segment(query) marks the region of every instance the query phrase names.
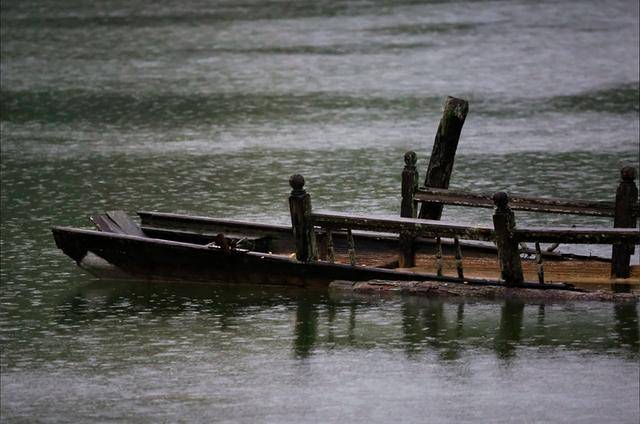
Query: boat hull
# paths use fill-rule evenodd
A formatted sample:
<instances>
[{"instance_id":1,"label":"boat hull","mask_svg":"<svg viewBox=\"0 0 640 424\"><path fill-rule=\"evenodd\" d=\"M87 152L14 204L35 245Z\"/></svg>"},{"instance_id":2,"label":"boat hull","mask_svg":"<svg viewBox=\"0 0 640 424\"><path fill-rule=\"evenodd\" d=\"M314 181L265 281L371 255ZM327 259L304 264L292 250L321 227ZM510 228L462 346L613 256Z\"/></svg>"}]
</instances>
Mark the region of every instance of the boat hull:
<instances>
[{"instance_id":1,"label":"boat hull","mask_svg":"<svg viewBox=\"0 0 640 424\"><path fill-rule=\"evenodd\" d=\"M327 286L331 281L338 280L365 281L374 279L399 280L424 280L448 282L456 282L456 278L427 274L363 266L357 266L321 261L306 263L300 262L288 256L240 250L225 253L222 249L196 244L167 240L55 226L52 231L57 246L80 266L97 277L151 281L191 282L233 284L269 284L303 286ZM467 284L497 284L496 280L468 279Z\"/></svg>"}]
</instances>

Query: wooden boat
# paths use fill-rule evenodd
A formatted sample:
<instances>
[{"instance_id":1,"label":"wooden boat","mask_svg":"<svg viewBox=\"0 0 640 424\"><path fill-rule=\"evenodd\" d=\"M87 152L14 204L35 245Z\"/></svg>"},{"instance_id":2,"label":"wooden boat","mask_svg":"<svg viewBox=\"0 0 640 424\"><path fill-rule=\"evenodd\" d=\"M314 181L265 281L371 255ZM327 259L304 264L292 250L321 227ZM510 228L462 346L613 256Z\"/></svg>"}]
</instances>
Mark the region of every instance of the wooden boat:
<instances>
[{"instance_id":1,"label":"wooden boat","mask_svg":"<svg viewBox=\"0 0 640 424\"><path fill-rule=\"evenodd\" d=\"M52 229L57 246L83 268L100 278L122 278L152 281L178 281L232 283L306 285L323 285L337 279L360 281L374 279L455 281L454 277L391 268L397 254L395 237L379 234L351 233L358 246L359 263L351 266L346 255L338 255L334 263L326 261L298 261L295 256L295 243L292 227L176 214L151 212L138 212L142 224L139 228L121 212L109 212L93 219L99 230L92 230L58 227ZM347 250L346 234L335 234L335 249ZM416 242L421 246L433 246L433 241L421 239ZM490 279L469 279L477 284L491 284ZM473 246L475 252L491 251L491 247ZM444 250L450 254L451 247L447 245Z\"/></svg>"},{"instance_id":2,"label":"wooden boat","mask_svg":"<svg viewBox=\"0 0 640 424\"><path fill-rule=\"evenodd\" d=\"M466 114L466 101L448 98L437 134L424 186L419 188L415 153L407 151L402 177L400 217L380 217L328 212L314 212L301 175L293 175L289 181L292 189L289 199L292 226L284 226L156 212L139 212L140 227L123 212L110 212L92 218L99 230L54 227L52 231L57 246L80 266L98 277L158 281L307 285L326 285L335 280L363 281L372 280L422 281L575 290L576 285L604 285L620 291L635 290L640 284L640 268L629 261L640 238L637 230L638 196L634 168L624 167L614 202L590 201L509 196L505 193L482 194L448 190L455 149ZM525 228L517 226L513 210L614 217L614 228ZM493 209L493 226L467 226L439 220L444 204ZM611 244L612 259L562 254L552 251L560 243ZM552 243L551 249L543 250L539 243ZM535 250L524 244L535 243Z\"/></svg>"},{"instance_id":3,"label":"wooden boat","mask_svg":"<svg viewBox=\"0 0 640 424\"><path fill-rule=\"evenodd\" d=\"M301 215L311 220L311 224L296 222L305 206L298 203L311 200L301 186L295 187L290 198L293 226L274 225L158 212L139 212L140 227L123 212L110 212L92 218L99 230L92 230L57 227L52 229L57 246L93 275L103 278L121 278L149 281L182 281L231 284L235 283L295 285L299 286L326 285L335 280L365 281L374 279L428 281L482 285L499 285L509 283L503 276L497 247L487 241L496 240L497 229L489 226L465 226L441 221L406 218L363 216L325 212L308 212ZM521 259L522 280L515 284L520 287L573 289L575 285L622 283L634 289L638 284L640 267L629 265L629 278L610 280L611 260L543 251L539 248L533 251L516 247L516 255L529 255L532 259ZM542 229L518 228L516 232L548 242L555 242L638 243L640 237L635 229ZM402 266L402 236L412 232L412 264ZM539 280L543 257L545 262L545 280ZM310 231L305 230L305 224L312 227ZM562 207L555 201L554 208Z\"/></svg>"}]
</instances>

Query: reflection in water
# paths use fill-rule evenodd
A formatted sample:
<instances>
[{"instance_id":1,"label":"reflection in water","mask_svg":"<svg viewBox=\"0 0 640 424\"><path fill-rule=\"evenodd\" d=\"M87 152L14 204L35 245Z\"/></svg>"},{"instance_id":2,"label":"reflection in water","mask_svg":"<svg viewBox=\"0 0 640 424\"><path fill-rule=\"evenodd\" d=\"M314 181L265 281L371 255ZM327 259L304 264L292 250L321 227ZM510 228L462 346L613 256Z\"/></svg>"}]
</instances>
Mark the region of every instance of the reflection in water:
<instances>
[{"instance_id":1,"label":"reflection in water","mask_svg":"<svg viewBox=\"0 0 640 424\"><path fill-rule=\"evenodd\" d=\"M500 320L500 324L497 335L494 342L495 349L498 355L502 358L508 358L514 355L518 343L521 339L524 311L524 303L520 301L511 299L507 299L501 309Z\"/></svg>"},{"instance_id":2,"label":"reflection in water","mask_svg":"<svg viewBox=\"0 0 640 424\"><path fill-rule=\"evenodd\" d=\"M317 306L312 300L304 295L297 303L295 323L295 331L294 350L296 355L300 357L308 357L317 340L318 316Z\"/></svg>"},{"instance_id":3,"label":"reflection in water","mask_svg":"<svg viewBox=\"0 0 640 424\"><path fill-rule=\"evenodd\" d=\"M620 344L629 346L630 350L638 353L640 341L640 334L638 322L638 313L636 304L620 304L618 305L614 305L614 311L616 319L615 326L615 330L618 336Z\"/></svg>"},{"instance_id":4,"label":"reflection in water","mask_svg":"<svg viewBox=\"0 0 640 424\"><path fill-rule=\"evenodd\" d=\"M471 302L411 297L394 299L372 305L373 298L298 289L270 289L193 286L124 285L118 284L105 291L104 282L85 287L58 306L58 323L79 322L86 326L107 325L115 318L120 321L143 314L147 317L169 319L196 312L204 325L212 325L222 331L243 334L248 318L255 325L283 322L283 332L273 333L271 337L292 340L292 350L297 358L310 357L315 350L321 351L342 348L366 349L386 339L389 346L401 346L407 357L419 357L430 350L444 361L460 359L468 351L480 348L494 351L497 358L504 359L514 358L523 346L554 347L570 346L596 351L618 351L637 355L639 351L639 324L637 304L529 304L512 298L499 302ZM173 331L160 325L157 331Z\"/></svg>"},{"instance_id":5,"label":"reflection in water","mask_svg":"<svg viewBox=\"0 0 640 424\"><path fill-rule=\"evenodd\" d=\"M446 360L457 359L459 355L459 345L458 341L463 335L464 303L458 303L455 318L451 324L447 320L444 309L445 303L438 299L431 299L425 303L417 302L408 302L403 305L402 312L402 319L403 339L405 343L405 351L409 356L414 355L422 351L424 344L438 352L440 357Z\"/></svg>"}]
</instances>

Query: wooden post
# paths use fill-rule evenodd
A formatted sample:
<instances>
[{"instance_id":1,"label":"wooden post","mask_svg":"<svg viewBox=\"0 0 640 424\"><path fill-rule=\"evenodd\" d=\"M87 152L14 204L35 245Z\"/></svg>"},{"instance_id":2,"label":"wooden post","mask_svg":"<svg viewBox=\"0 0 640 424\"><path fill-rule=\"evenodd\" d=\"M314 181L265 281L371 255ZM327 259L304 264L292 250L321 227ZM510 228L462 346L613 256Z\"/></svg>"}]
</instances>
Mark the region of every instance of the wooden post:
<instances>
[{"instance_id":1,"label":"wooden post","mask_svg":"<svg viewBox=\"0 0 640 424\"><path fill-rule=\"evenodd\" d=\"M437 275L442 277L443 273L443 255L441 239L442 238L438 237L436 239L436 263Z\"/></svg>"},{"instance_id":2,"label":"wooden post","mask_svg":"<svg viewBox=\"0 0 640 424\"><path fill-rule=\"evenodd\" d=\"M519 254L518 243L514 237L515 221L515 217L513 212L508 205L509 199L507 194L503 192L496 192L493 196L493 200L496 207L494 211L493 218L495 233L495 240L497 247L500 264L501 276L507 286L517 286L524 282L521 262Z\"/></svg>"},{"instance_id":3,"label":"wooden post","mask_svg":"<svg viewBox=\"0 0 640 424\"><path fill-rule=\"evenodd\" d=\"M463 263L462 258L462 254L461 249L460 242L458 237L454 237L455 254L456 266L457 274L459 279L464 279Z\"/></svg>"},{"instance_id":4,"label":"wooden post","mask_svg":"<svg viewBox=\"0 0 640 424\"><path fill-rule=\"evenodd\" d=\"M325 244L326 248L327 260L332 263L336 262L335 261L335 255L333 241L332 232L332 228L328 227L326 230L325 235Z\"/></svg>"},{"instance_id":5,"label":"wooden post","mask_svg":"<svg viewBox=\"0 0 640 424\"><path fill-rule=\"evenodd\" d=\"M401 217L414 218L416 217L416 203L414 199L414 196L418 186L418 173L416 169L417 157L416 153L412 151L405 152L404 159L405 165L402 174L402 187L401 185L402 195L401 210L400 215Z\"/></svg>"},{"instance_id":6,"label":"wooden post","mask_svg":"<svg viewBox=\"0 0 640 424\"><path fill-rule=\"evenodd\" d=\"M310 219L311 209L311 205L310 196L303 187L305 183L303 176L297 174L290 176L289 183L292 189L289 199L291 218L296 250L296 259L302 262L316 261L317 257L317 249L313 225Z\"/></svg>"},{"instance_id":7,"label":"wooden post","mask_svg":"<svg viewBox=\"0 0 640 424\"><path fill-rule=\"evenodd\" d=\"M458 143L463 125L468 111L468 102L464 100L451 97L447 97L445 101L443 114L437 131L429 164L424 183L425 187L441 188L448 189ZM420 210L419 218L426 219L440 219L442 214L443 205L439 203L423 203Z\"/></svg>"},{"instance_id":8,"label":"wooden post","mask_svg":"<svg viewBox=\"0 0 640 424\"><path fill-rule=\"evenodd\" d=\"M416 169L417 155L412 151L407 151L404 156L405 166L402 172L402 196L400 217L416 218L416 203L414 200L414 195L418 185L418 173ZM399 267L406 268L415 266L415 236L409 232L401 232L399 243L400 247L399 258Z\"/></svg>"},{"instance_id":9,"label":"wooden post","mask_svg":"<svg viewBox=\"0 0 640 424\"><path fill-rule=\"evenodd\" d=\"M355 243L352 232L353 231L349 228L347 231L348 253L351 267L356 265L356 260Z\"/></svg>"},{"instance_id":10,"label":"wooden post","mask_svg":"<svg viewBox=\"0 0 640 424\"><path fill-rule=\"evenodd\" d=\"M535 243L536 257L535 256L536 263L536 267L538 278L538 280L540 284L544 284L544 271L543 258L541 249L539 241Z\"/></svg>"},{"instance_id":11,"label":"wooden post","mask_svg":"<svg viewBox=\"0 0 640 424\"><path fill-rule=\"evenodd\" d=\"M635 228L637 225L637 216L635 210L638 203L638 189L635 183L636 173L634 167L624 167L621 171L621 180L616 193L614 223L614 228ZM611 276L614 278L628 278L630 275L630 258L635 250L634 244L625 244L619 243L612 246L612 257ZM630 287L624 287L616 284L613 288L622 291L628 291Z\"/></svg>"}]
</instances>

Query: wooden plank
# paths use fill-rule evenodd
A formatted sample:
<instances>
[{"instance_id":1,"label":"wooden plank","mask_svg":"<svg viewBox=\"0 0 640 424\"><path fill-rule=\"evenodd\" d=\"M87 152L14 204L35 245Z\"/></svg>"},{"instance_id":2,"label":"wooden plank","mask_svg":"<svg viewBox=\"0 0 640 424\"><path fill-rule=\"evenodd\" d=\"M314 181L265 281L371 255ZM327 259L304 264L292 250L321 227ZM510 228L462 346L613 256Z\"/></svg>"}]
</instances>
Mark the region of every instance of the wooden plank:
<instances>
[{"instance_id":1,"label":"wooden plank","mask_svg":"<svg viewBox=\"0 0 640 424\"><path fill-rule=\"evenodd\" d=\"M105 214L101 214L99 215L89 216L90 219L99 230L108 233L112 233L125 234L124 230L121 228L112 220Z\"/></svg>"},{"instance_id":2,"label":"wooden plank","mask_svg":"<svg viewBox=\"0 0 640 424\"><path fill-rule=\"evenodd\" d=\"M515 236L518 241L549 243L580 244L611 244L619 242L638 244L640 243L640 232L636 229L615 229L579 227L568 228L564 227L554 227L524 228L520 227L515 229Z\"/></svg>"},{"instance_id":3,"label":"wooden plank","mask_svg":"<svg viewBox=\"0 0 640 424\"><path fill-rule=\"evenodd\" d=\"M602 201L576 200L557 198L543 198L509 194L509 206L513 210L593 216L614 216L614 202ZM453 190L425 187L421 187L416 190L415 199L420 202L433 202L458 206L489 208L495 207L492 198L493 194L483 193L474 193L464 190Z\"/></svg>"},{"instance_id":4,"label":"wooden plank","mask_svg":"<svg viewBox=\"0 0 640 424\"><path fill-rule=\"evenodd\" d=\"M269 236L275 238L291 238L291 226L271 224L265 224L246 221L180 214L159 212L141 211L137 213L141 219L142 225L146 227L173 229L189 231L204 234L215 235L219 233L246 234L256 236Z\"/></svg>"},{"instance_id":5,"label":"wooden plank","mask_svg":"<svg viewBox=\"0 0 640 424\"><path fill-rule=\"evenodd\" d=\"M120 210L108 211L105 214L123 230L125 234L140 236L145 236L145 235L138 225L123 211Z\"/></svg>"},{"instance_id":6,"label":"wooden plank","mask_svg":"<svg viewBox=\"0 0 640 424\"><path fill-rule=\"evenodd\" d=\"M440 221L409 218L392 218L334 212L316 212L311 214L314 226L329 226L336 230L346 230L350 228L360 230L392 233L411 232L417 236L426 237L458 237L469 240L492 241L494 232L492 227L480 225L476 226L467 226Z\"/></svg>"}]
</instances>

